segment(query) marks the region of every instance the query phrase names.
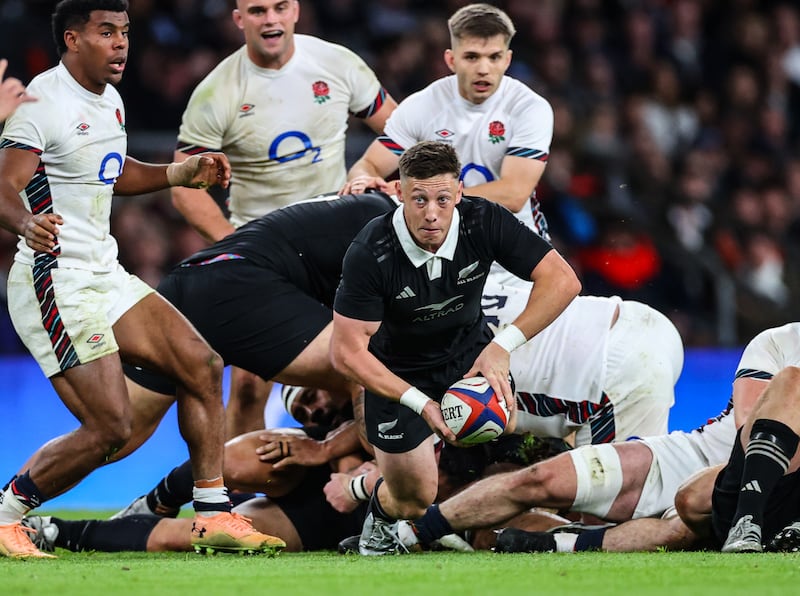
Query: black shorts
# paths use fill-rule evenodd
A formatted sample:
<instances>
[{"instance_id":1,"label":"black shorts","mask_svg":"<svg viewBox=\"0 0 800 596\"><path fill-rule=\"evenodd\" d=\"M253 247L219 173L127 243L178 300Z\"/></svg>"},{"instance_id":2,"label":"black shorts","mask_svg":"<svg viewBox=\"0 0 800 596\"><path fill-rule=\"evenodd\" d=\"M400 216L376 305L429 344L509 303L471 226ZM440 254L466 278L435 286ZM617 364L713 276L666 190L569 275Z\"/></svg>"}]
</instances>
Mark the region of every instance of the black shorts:
<instances>
[{"instance_id":1,"label":"black shorts","mask_svg":"<svg viewBox=\"0 0 800 596\"><path fill-rule=\"evenodd\" d=\"M178 267L171 271L158 286L158 292L182 312L223 359L226 365L234 365L269 380L291 363L303 350L332 320L332 310L281 275L242 259L199 265ZM136 383L160 393L174 394L174 384L154 374L132 366L125 366L125 373Z\"/></svg>"},{"instance_id":2,"label":"black shorts","mask_svg":"<svg viewBox=\"0 0 800 596\"><path fill-rule=\"evenodd\" d=\"M416 447L432 434L432 430L424 419L409 408L394 400L389 399L366 390L365 395L365 421L368 441L374 446L388 453L404 453L410 451ZM447 387L432 387L415 386L435 401L440 402Z\"/></svg>"},{"instance_id":3,"label":"black shorts","mask_svg":"<svg viewBox=\"0 0 800 596\"><path fill-rule=\"evenodd\" d=\"M714 535L720 546L724 543L731 527L736 510L744 465L745 455L740 439L741 428L737 436L729 462L716 478L712 498L712 524ZM800 470L782 478L775 487L766 504L762 529L762 538L766 543L779 531L788 525L800 519Z\"/></svg>"},{"instance_id":4,"label":"black shorts","mask_svg":"<svg viewBox=\"0 0 800 596\"><path fill-rule=\"evenodd\" d=\"M357 509L348 514L341 513L332 508L325 498L323 488L330 478L331 470L328 464L309 468L302 482L288 494L282 497L270 498L283 512L293 524L302 542L304 550L335 550L342 539L361 533L363 522L366 515L367 503L360 503Z\"/></svg>"}]
</instances>

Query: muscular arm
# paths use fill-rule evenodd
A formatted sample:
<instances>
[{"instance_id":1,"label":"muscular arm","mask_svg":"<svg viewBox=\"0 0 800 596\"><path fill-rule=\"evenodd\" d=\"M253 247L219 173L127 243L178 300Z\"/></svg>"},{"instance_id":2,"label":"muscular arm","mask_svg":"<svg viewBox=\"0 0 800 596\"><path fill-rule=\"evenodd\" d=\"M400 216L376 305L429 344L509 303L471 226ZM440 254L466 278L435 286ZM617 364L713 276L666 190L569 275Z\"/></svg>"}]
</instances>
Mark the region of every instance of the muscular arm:
<instances>
[{"instance_id":1,"label":"muscular arm","mask_svg":"<svg viewBox=\"0 0 800 596\"><path fill-rule=\"evenodd\" d=\"M735 379L733 386L733 396L732 394L734 420L737 429L744 425L762 394L766 390L769 381L745 377Z\"/></svg>"},{"instance_id":2,"label":"muscular arm","mask_svg":"<svg viewBox=\"0 0 800 596\"><path fill-rule=\"evenodd\" d=\"M506 156L503 160L501 167L500 176L497 180L465 188L467 194L483 197L504 206L514 213L518 212L525 206L526 202L535 189L545 169L546 163L541 161L513 156Z\"/></svg>"},{"instance_id":3,"label":"muscular arm","mask_svg":"<svg viewBox=\"0 0 800 596\"><path fill-rule=\"evenodd\" d=\"M368 350L370 337L375 334L380 326L380 322L364 321L346 317L334 311L330 354L334 368L347 377L371 391L388 399L399 401L401 396L412 386L393 373ZM430 399L420 414L426 421L432 430L447 440L454 441L455 437L444 421L438 403Z\"/></svg>"},{"instance_id":4,"label":"muscular arm","mask_svg":"<svg viewBox=\"0 0 800 596\"><path fill-rule=\"evenodd\" d=\"M172 192L172 204L194 228L205 238L211 242L215 242L231 234L234 229L212 197L205 190L180 187L173 187ZM175 151L174 160L179 163L190 156L182 151Z\"/></svg>"},{"instance_id":5,"label":"muscular arm","mask_svg":"<svg viewBox=\"0 0 800 596\"><path fill-rule=\"evenodd\" d=\"M581 289L581 284L573 270L555 250L550 250L531 273L530 279L535 282L525 308L513 323L528 340L537 334L554 320L578 294ZM496 393L503 395L510 412L515 411L516 403L508 381L509 361L509 353L496 342L491 342L483 350L465 377L476 376L479 372L489 381Z\"/></svg>"},{"instance_id":6,"label":"muscular arm","mask_svg":"<svg viewBox=\"0 0 800 596\"><path fill-rule=\"evenodd\" d=\"M383 134L386 122L391 114L397 106L396 101L387 93L385 96L384 101L379 110L363 120L376 134Z\"/></svg>"},{"instance_id":7,"label":"muscular arm","mask_svg":"<svg viewBox=\"0 0 800 596\"><path fill-rule=\"evenodd\" d=\"M39 163L39 156L30 151L16 148L0 149L0 226L18 236L24 236L27 244L35 250L49 252L55 245L55 238L58 233L57 226L63 222L61 216L53 213L34 215L27 209L19 195L34 175Z\"/></svg>"},{"instance_id":8,"label":"muscular arm","mask_svg":"<svg viewBox=\"0 0 800 596\"><path fill-rule=\"evenodd\" d=\"M333 318L333 329L330 352L333 365L340 372L350 379L377 394L396 401L411 385L393 373L368 350L369 340L377 331L381 323L348 318L334 311Z\"/></svg>"},{"instance_id":9,"label":"muscular arm","mask_svg":"<svg viewBox=\"0 0 800 596\"><path fill-rule=\"evenodd\" d=\"M391 192L385 179L398 169L399 157L383 145L380 140L376 139L370 145L360 159L355 162L348 172L348 181L340 191L340 195L352 192L353 182L357 179L364 184L362 188L376 188L384 192Z\"/></svg>"},{"instance_id":10,"label":"muscular arm","mask_svg":"<svg viewBox=\"0 0 800 596\"><path fill-rule=\"evenodd\" d=\"M230 165L225 155L217 152L194 156L187 160L170 164L152 164L141 162L127 155L123 170L114 185L114 193L122 195L134 195L147 193L175 186L186 186L194 188L206 188L217 184L225 188L230 184Z\"/></svg>"}]
</instances>

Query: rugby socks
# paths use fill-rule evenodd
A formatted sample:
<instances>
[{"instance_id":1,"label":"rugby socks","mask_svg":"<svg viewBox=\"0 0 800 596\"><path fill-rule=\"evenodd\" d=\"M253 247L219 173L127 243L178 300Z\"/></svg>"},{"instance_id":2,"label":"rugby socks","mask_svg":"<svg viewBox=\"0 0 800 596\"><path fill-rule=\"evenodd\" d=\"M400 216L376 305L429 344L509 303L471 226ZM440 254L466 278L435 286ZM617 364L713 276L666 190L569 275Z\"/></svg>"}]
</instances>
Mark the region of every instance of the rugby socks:
<instances>
[{"instance_id":1,"label":"rugby socks","mask_svg":"<svg viewBox=\"0 0 800 596\"><path fill-rule=\"evenodd\" d=\"M191 501L193 496L193 479L191 465L191 460L187 461L175 468L166 476L160 480L156 487L149 492L146 497L148 508L158 515L169 515Z\"/></svg>"},{"instance_id":2,"label":"rugby socks","mask_svg":"<svg viewBox=\"0 0 800 596\"><path fill-rule=\"evenodd\" d=\"M29 470L12 480L0 496L0 525L8 525L16 523L30 510L38 506L47 499L30 477Z\"/></svg>"},{"instance_id":3,"label":"rugby socks","mask_svg":"<svg viewBox=\"0 0 800 596\"><path fill-rule=\"evenodd\" d=\"M92 550L103 552L138 551L146 551L148 538L161 519L150 515L133 515L127 517L111 520L82 520L78 521L68 520L52 517L50 521L58 527L58 533L54 542L55 546L78 552Z\"/></svg>"},{"instance_id":4,"label":"rugby socks","mask_svg":"<svg viewBox=\"0 0 800 596\"><path fill-rule=\"evenodd\" d=\"M790 460L796 452L800 438L792 429L779 421L768 419L758 419L753 423L748 444L745 449L745 457L737 508L733 520L733 524L746 515L752 515L753 524L763 525L764 509L771 493L786 471Z\"/></svg>"},{"instance_id":5,"label":"rugby socks","mask_svg":"<svg viewBox=\"0 0 800 596\"><path fill-rule=\"evenodd\" d=\"M378 491L379 487L384 481L383 477L380 477L376 483L373 489L368 508L372 512L374 516L380 518L385 521L393 523L398 520L386 513L378 499Z\"/></svg>"},{"instance_id":6,"label":"rugby socks","mask_svg":"<svg viewBox=\"0 0 800 596\"><path fill-rule=\"evenodd\" d=\"M216 478L207 480L198 480L194 481L194 487L192 492L193 500L193 505L196 515L201 516L210 517L223 512L231 512L232 508L232 504L227 493L223 478L220 476Z\"/></svg>"},{"instance_id":7,"label":"rugby socks","mask_svg":"<svg viewBox=\"0 0 800 596\"><path fill-rule=\"evenodd\" d=\"M424 546L428 546L434 541L446 535L454 533L454 531L447 519L441 514L438 503L429 506L424 515L413 523L413 527L419 541Z\"/></svg>"},{"instance_id":8,"label":"rugby socks","mask_svg":"<svg viewBox=\"0 0 800 596\"><path fill-rule=\"evenodd\" d=\"M606 532L607 528L600 528L598 529L586 530L577 535L575 541L573 550L576 552L583 551L598 551L602 550L603 539ZM558 542L558 535L556 535L557 544ZM560 548L558 552L562 552Z\"/></svg>"}]
</instances>

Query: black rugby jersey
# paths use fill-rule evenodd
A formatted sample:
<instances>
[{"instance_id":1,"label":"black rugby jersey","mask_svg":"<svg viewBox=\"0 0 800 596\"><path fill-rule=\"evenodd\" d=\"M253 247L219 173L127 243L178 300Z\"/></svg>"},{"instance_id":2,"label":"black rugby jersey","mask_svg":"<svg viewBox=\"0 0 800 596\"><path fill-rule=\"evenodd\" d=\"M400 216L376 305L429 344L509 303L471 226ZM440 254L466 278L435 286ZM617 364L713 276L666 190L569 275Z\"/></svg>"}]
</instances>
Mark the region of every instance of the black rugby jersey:
<instances>
[{"instance_id":1,"label":"black rugby jersey","mask_svg":"<svg viewBox=\"0 0 800 596\"><path fill-rule=\"evenodd\" d=\"M430 281L425 265L414 267L401 245L392 223L392 213L376 218L359 233L345 256L342 279L336 294L334 310L344 316L365 321L382 321L379 331L370 339L370 351L393 372L413 385L422 382L448 385L464 374L493 336L483 318L481 307L481 295L492 262L496 261L522 279L530 279L531 272L552 247L505 208L482 198L464 197L456 207L460 215L457 246L452 261L442 259L442 276Z\"/></svg>"},{"instance_id":2,"label":"black rugby jersey","mask_svg":"<svg viewBox=\"0 0 800 596\"><path fill-rule=\"evenodd\" d=\"M183 261L181 265L198 264L217 258L244 258L257 265L281 274L324 304L331 306L341 273L342 261L347 248L364 225L374 218L394 209L397 205L388 195L381 193L369 193L358 195L345 195L340 198L326 197L300 202L271 212L238 228L234 233Z\"/></svg>"}]
</instances>

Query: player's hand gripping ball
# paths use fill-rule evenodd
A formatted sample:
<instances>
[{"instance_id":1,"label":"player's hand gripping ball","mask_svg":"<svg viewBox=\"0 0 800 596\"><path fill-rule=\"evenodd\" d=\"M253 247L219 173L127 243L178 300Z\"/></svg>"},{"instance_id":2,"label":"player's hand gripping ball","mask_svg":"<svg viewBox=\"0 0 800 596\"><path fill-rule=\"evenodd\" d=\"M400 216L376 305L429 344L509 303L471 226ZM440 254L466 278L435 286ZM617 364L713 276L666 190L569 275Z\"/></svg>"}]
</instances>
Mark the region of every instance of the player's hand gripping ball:
<instances>
[{"instance_id":1,"label":"player's hand gripping ball","mask_svg":"<svg viewBox=\"0 0 800 596\"><path fill-rule=\"evenodd\" d=\"M502 396L498 397L486 379L482 377L474 377L456 381L444 395L440 405L444 420L460 443L469 445L486 442L499 437L503 432L509 419L509 413Z\"/></svg>"}]
</instances>

